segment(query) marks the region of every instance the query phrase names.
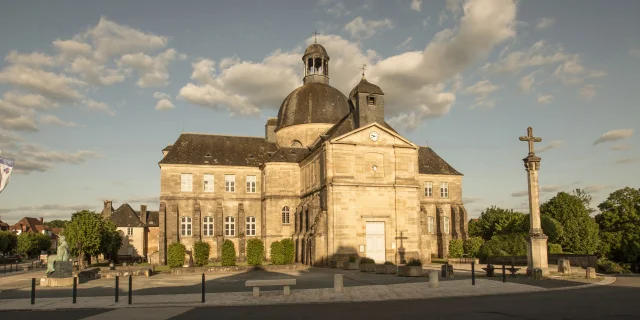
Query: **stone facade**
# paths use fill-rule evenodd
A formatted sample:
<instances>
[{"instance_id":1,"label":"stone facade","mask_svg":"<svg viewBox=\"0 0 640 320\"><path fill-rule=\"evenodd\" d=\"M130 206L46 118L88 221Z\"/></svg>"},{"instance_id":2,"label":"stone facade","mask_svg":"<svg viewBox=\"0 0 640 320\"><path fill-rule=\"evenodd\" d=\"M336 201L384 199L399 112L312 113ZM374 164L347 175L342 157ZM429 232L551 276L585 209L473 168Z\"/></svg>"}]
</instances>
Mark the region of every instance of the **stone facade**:
<instances>
[{"instance_id":1,"label":"stone facade","mask_svg":"<svg viewBox=\"0 0 640 320\"><path fill-rule=\"evenodd\" d=\"M112 206L112 201L108 200L104 202L104 207L101 216L105 219L111 220L116 226L118 231L122 237L122 245L118 252L118 256L124 259L132 258L135 259L143 259L147 261L150 254L159 251L159 234L158 211L148 211L146 205L142 205L139 211L133 210L129 204L125 203L121 205L118 209L114 210Z\"/></svg>"},{"instance_id":2,"label":"stone facade","mask_svg":"<svg viewBox=\"0 0 640 320\"><path fill-rule=\"evenodd\" d=\"M192 133L183 133L175 143L163 149L163 159L159 162L161 182L159 222L159 243L160 261L166 264L166 250L171 243L181 241L190 251L196 241L205 241L211 244L210 258L219 259L222 241L228 239L234 242L239 259L243 260L246 239L255 237L263 240L268 259L271 243L287 238L295 241L296 261L308 265L329 265L333 261L346 261L350 255L373 257L379 264L385 261L402 263L411 258L419 258L428 263L432 256L447 257L449 239L467 238L467 214L462 202L462 175L429 148L416 145L400 135L384 121L384 95L381 89L363 78L347 97L328 85L328 55L322 46L315 44L308 48L303 57L305 71L304 85L292 92L284 101L276 118L269 118L265 126L265 137L239 137Z\"/></svg>"}]
</instances>

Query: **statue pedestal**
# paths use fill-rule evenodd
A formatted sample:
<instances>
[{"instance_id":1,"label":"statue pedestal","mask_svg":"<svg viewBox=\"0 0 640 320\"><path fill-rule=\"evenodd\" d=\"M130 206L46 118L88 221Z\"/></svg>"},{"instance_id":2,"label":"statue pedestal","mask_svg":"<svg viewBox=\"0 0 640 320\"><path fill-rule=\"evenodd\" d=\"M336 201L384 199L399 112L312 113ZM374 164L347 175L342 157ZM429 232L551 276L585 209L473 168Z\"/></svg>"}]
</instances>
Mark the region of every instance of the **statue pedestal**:
<instances>
[{"instance_id":1,"label":"statue pedestal","mask_svg":"<svg viewBox=\"0 0 640 320\"><path fill-rule=\"evenodd\" d=\"M547 241L548 237L542 233L538 235L529 235L526 240L527 240L527 252L528 260L527 275L532 276L534 269L540 269L542 273L542 276L549 276L547 249Z\"/></svg>"},{"instance_id":2,"label":"statue pedestal","mask_svg":"<svg viewBox=\"0 0 640 320\"><path fill-rule=\"evenodd\" d=\"M73 263L69 261L54 261L54 271L48 274L47 273L47 278L72 278L73 276Z\"/></svg>"},{"instance_id":3,"label":"statue pedestal","mask_svg":"<svg viewBox=\"0 0 640 320\"><path fill-rule=\"evenodd\" d=\"M72 286L73 284L73 277L69 277L67 278L41 278L40 281L40 286L43 287L63 287Z\"/></svg>"}]
</instances>

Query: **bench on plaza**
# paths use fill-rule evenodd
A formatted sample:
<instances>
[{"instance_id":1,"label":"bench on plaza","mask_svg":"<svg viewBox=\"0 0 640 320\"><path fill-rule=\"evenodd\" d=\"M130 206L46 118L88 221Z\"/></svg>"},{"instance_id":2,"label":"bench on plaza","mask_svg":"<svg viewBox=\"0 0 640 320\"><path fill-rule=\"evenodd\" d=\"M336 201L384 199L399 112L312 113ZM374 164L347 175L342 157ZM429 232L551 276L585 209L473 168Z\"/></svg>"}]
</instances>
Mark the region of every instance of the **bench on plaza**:
<instances>
[{"instance_id":1,"label":"bench on plaza","mask_svg":"<svg viewBox=\"0 0 640 320\"><path fill-rule=\"evenodd\" d=\"M246 287L253 287L253 296L258 298L260 290L259 288L265 286L284 286L284 295L286 296L290 295L290 286L296 285L296 279L273 279L271 280L248 280L244 283Z\"/></svg>"},{"instance_id":2,"label":"bench on plaza","mask_svg":"<svg viewBox=\"0 0 640 320\"><path fill-rule=\"evenodd\" d=\"M492 264L488 264L486 268L481 268L486 271L487 277L492 277L494 276L495 268Z\"/></svg>"},{"instance_id":3,"label":"bench on plaza","mask_svg":"<svg viewBox=\"0 0 640 320\"><path fill-rule=\"evenodd\" d=\"M509 271L510 273L511 271L510 278L516 278L517 276L516 277L517 272L522 268L516 268L512 266L511 268L507 268L505 269Z\"/></svg>"}]
</instances>

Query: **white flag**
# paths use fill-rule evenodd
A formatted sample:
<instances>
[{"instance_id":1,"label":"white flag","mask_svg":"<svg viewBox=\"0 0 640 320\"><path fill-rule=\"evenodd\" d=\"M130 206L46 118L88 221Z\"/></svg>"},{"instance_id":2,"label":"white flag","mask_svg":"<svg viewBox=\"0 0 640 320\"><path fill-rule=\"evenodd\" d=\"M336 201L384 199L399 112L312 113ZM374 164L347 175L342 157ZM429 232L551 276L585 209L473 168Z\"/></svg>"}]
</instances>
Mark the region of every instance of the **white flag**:
<instances>
[{"instance_id":1,"label":"white flag","mask_svg":"<svg viewBox=\"0 0 640 320\"><path fill-rule=\"evenodd\" d=\"M9 182L10 176L13 170L14 164L14 160L12 159L0 157L0 192L4 191L3 190Z\"/></svg>"}]
</instances>

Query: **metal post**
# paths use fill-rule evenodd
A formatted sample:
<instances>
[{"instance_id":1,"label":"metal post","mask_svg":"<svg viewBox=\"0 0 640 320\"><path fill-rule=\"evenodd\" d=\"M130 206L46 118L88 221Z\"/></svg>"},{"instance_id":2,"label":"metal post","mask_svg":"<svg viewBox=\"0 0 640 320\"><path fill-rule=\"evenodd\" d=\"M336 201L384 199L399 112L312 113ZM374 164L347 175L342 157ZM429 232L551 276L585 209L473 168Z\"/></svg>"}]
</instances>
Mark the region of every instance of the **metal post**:
<instances>
[{"instance_id":1,"label":"metal post","mask_svg":"<svg viewBox=\"0 0 640 320\"><path fill-rule=\"evenodd\" d=\"M132 277L133 276L129 275L129 279L128 296L128 304L131 305L132 303Z\"/></svg>"},{"instance_id":2,"label":"metal post","mask_svg":"<svg viewBox=\"0 0 640 320\"><path fill-rule=\"evenodd\" d=\"M472 285L476 286L475 285L475 261L472 261L471 265L472 279Z\"/></svg>"},{"instance_id":3,"label":"metal post","mask_svg":"<svg viewBox=\"0 0 640 320\"><path fill-rule=\"evenodd\" d=\"M32 278L31 287L31 305L34 305L35 303L35 291L36 279L34 278Z\"/></svg>"},{"instance_id":4,"label":"metal post","mask_svg":"<svg viewBox=\"0 0 640 320\"><path fill-rule=\"evenodd\" d=\"M201 302L204 303L205 301L205 275L206 274L202 273L202 297Z\"/></svg>"},{"instance_id":5,"label":"metal post","mask_svg":"<svg viewBox=\"0 0 640 320\"><path fill-rule=\"evenodd\" d=\"M116 276L115 279L115 302L117 303L119 299L119 276Z\"/></svg>"},{"instance_id":6,"label":"metal post","mask_svg":"<svg viewBox=\"0 0 640 320\"><path fill-rule=\"evenodd\" d=\"M506 270L504 262L502 265L502 274L503 282L506 282Z\"/></svg>"},{"instance_id":7,"label":"metal post","mask_svg":"<svg viewBox=\"0 0 640 320\"><path fill-rule=\"evenodd\" d=\"M4 267L3 274L7 273L6 272L6 264L4 264Z\"/></svg>"},{"instance_id":8,"label":"metal post","mask_svg":"<svg viewBox=\"0 0 640 320\"><path fill-rule=\"evenodd\" d=\"M76 302L77 292L77 277L74 277L73 280L73 304L77 303Z\"/></svg>"}]
</instances>

